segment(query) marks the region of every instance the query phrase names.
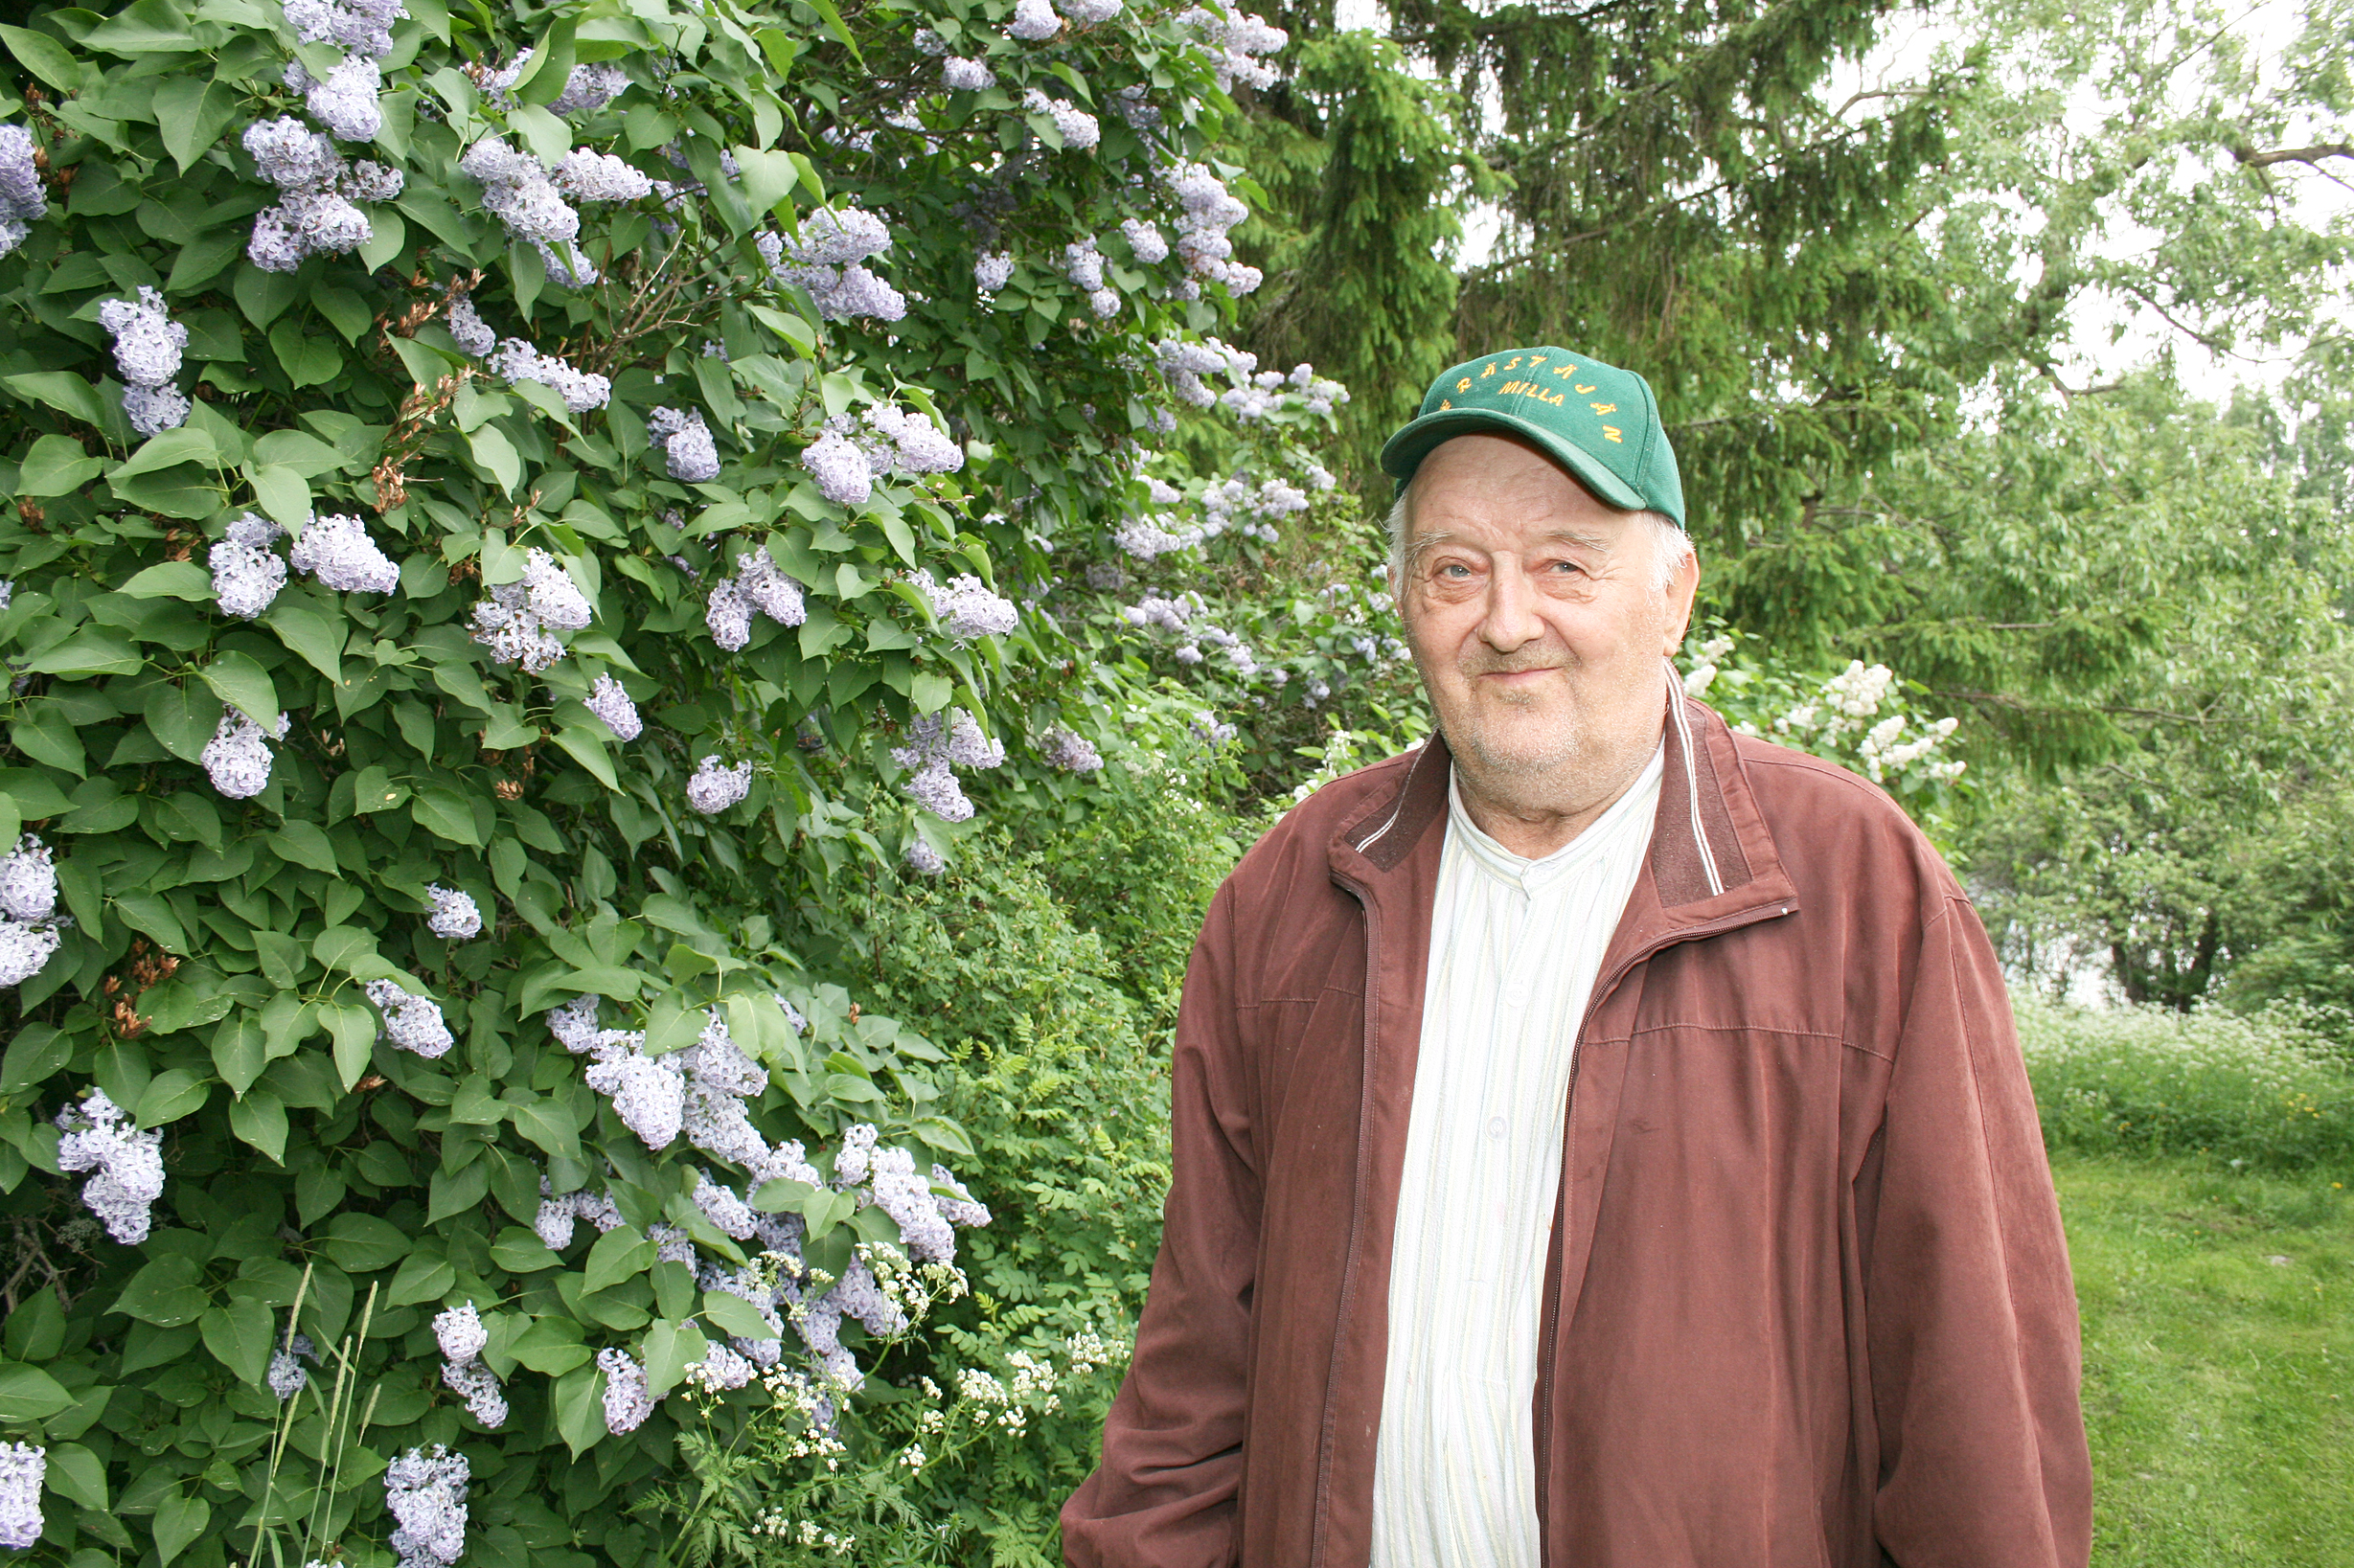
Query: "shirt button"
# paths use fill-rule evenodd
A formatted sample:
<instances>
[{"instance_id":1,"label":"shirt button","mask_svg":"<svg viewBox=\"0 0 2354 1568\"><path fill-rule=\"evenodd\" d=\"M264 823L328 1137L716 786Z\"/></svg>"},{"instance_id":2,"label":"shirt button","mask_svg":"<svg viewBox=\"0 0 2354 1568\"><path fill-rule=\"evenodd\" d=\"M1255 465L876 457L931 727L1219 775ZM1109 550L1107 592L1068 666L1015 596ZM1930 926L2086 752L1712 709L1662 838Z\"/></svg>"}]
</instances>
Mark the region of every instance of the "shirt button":
<instances>
[{"instance_id":1,"label":"shirt button","mask_svg":"<svg viewBox=\"0 0 2354 1568\"><path fill-rule=\"evenodd\" d=\"M1490 1118L1487 1130L1491 1138L1501 1139L1507 1134L1508 1126L1506 1119L1500 1116Z\"/></svg>"}]
</instances>

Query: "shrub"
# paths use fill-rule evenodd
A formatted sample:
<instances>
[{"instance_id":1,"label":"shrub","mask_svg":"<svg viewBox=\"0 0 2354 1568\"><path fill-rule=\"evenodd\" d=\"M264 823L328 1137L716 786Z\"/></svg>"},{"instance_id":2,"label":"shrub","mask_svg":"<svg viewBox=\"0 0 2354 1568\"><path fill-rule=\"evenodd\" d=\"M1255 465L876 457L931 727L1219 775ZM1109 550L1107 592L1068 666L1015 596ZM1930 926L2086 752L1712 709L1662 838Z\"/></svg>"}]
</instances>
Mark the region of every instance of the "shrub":
<instances>
[{"instance_id":1,"label":"shrub","mask_svg":"<svg viewBox=\"0 0 2354 1568\"><path fill-rule=\"evenodd\" d=\"M2084 1011L2022 995L2015 998L2021 1036L2047 1143L2053 1149L2207 1157L2218 1164L2279 1170L2354 1167L2354 1081L2331 1042L2297 1013L2285 1009L2247 1017L2213 1009L2184 1014L2160 1006Z\"/></svg>"}]
</instances>

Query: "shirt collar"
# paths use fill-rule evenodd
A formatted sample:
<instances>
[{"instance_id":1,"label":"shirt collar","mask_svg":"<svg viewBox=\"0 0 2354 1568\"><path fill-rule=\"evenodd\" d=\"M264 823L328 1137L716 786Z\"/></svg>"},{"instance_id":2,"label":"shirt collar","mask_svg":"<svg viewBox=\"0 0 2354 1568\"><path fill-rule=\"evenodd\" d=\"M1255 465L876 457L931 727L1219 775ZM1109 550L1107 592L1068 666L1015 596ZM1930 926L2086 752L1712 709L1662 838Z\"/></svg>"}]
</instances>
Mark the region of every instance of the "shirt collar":
<instances>
[{"instance_id":1,"label":"shirt collar","mask_svg":"<svg viewBox=\"0 0 2354 1568\"><path fill-rule=\"evenodd\" d=\"M1536 892L1588 865L1625 833L1641 829L1648 839L1665 766L1665 738L1627 790L1568 844L1543 857L1532 859L1510 852L1476 826L1463 803L1454 770L1450 767L1448 788L1449 830L1483 869L1528 894Z\"/></svg>"}]
</instances>

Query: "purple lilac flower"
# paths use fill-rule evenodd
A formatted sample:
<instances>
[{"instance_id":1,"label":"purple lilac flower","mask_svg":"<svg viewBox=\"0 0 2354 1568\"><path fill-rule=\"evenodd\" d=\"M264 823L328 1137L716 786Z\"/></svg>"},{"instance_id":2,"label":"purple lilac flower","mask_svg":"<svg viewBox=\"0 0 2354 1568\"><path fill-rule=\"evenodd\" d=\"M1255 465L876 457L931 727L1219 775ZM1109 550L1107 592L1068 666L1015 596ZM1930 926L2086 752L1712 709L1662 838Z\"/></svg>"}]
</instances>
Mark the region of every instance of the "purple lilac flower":
<instances>
[{"instance_id":1,"label":"purple lilac flower","mask_svg":"<svg viewBox=\"0 0 2354 1568\"><path fill-rule=\"evenodd\" d=\"M435 907L427 924L434 935L449 940L464 941L479 935L483 925L482 916L473 898L466 892L429 884L425 891Z\"/></svg>"},{"instance_id":2,"label":"purple lilac flower","mask_svg":"<svg viewBox=\"0 0 2354 1568\"><path fill-rule=\"evenodd\" d=\"M716 755L703 757L687 787L689 804L704 815L716 815L728 809L744 799L748 795L753 764L748 761L730 766L724 766Z\"/></svg>"},{"instance_id":3,"label":"purple lilac flower","mask_svg":"<svg viewBox=\"0 0 2354 1568\"><path fill-rule=\"evenodd\" d=\"M994 593L975 575L960 574L944 586L936 582L927 571L918 571L909 578L930 603L941 629L950 637L962 641L977 637L1011 633L1018 624L1018 610L1011 600Z\"/></svg>"},{"instance_id":4,"label":"purple lilac flower","mask_svg":"<svg viewBox=\"0 0 2354 1568\"><path fill-rule=\"evenodd\" d=\"M27 1551L38 1543L43 1526L42 1500L46 1471L46 1447L18 1442L0 1445L0 1547Z\"/></svg>"},{"instance_id":5,"label":"purple lilac flower","mask_svg":"<svg viewBox=\"0 0 2354 1568\"><path fill-rule=\"evenodd\" d=\"M888 1215L899 1228L907 1256L918 1261L952 1262L956 1252L953 1232L931 1193L929 1179L916 1171L912 1157L904 1148L878 1148L872 1159L870 1179L874 1202Z\"/></svg>"},{"instance_id":6,"label":"purple lilac flower","mask_svg":"<svg viewBox=\"0 0 2354 1568\"><path fill-rule=\"evenodd\" d=\"M802 465L817 483L820 492L838 505L855 508L864 505L872 494L873 473L866 454L843 433L830 430L802 452Z\"/></svg>"},{"instance_id":7,"label":"purple lilac flower","mask_svg":"<svg viewBox=\"0 0 2354 1568\"><path fill-rule=\"evenodd\" d=\"M20 125L0 125L0 211L22 225L41 220L46 216L47 198L34 160L35 148L30 132Z\"/></svg>"},{"instance_id":8,"label":"purple lilac flower","mask_svg":"<svg viewBox=\"0 0 2354 1568\"><path fill-rule=\"evenodd\" d=\"M926 876L936 876L945 872L947 862L940 852L919 834L910 833L903 850L903 859L911 871Z\"/></svg>"},{"instance_id":9,"label":"purple lilac flower","mask_svg":"<svg viewBox=\"0 0 2354 1568\"><path fill-rule=\"evenodd\" d=\"M608 202L635 201L651 193L651 179L619 157L583 147L570 152L555 171L554 182L560 190L576 200Z\"/></svg>"},{"instance_id":10,"label":"purple lilac flower","mask_svg":"<svg viewBox=\"0 0 2354 1568\"><path fill-rule=\"evenodd\" d=\"M653 1406L644 1367L626 1352L609 1348L600 1352L596 1362L606 1375L606 1381L603 1398L606 1427L610 1434L621 1435L636 1429L652 1412Z\"/></svg>"},{"instance_id":11,"label":"purple lilac flower","mask_svg":"<svg viewBox=\"0 0 2354 1568\"><path fill-rule=\"evenodd\" d=\"M379 99L381 80L377 60L359 53L346 56L323 80L309 81L305 88L307 107L312 116L326 125L335 139L351 142L372 142L383 126Z\"/></svg>"},{"instance_id":12,"label":"purple lilac flower","mask_svg":"<svg viewBox=\"0 0 2354 1568\"><path fill-rule=\"evenodd\" d=\"M445 1056L455 1043L439 1004L428 996L410 993L392 981L380 979L367 982L363 990L382 1015L382 1034L394 1046L430 1059Z\"/></svg>"},{"instance_id":13,"label":"purple lilac flower","mask_svg":"<svg viewBox=\"0 0 2354 1568\"><path fill-rule=\"evenodd\" d=\"M1058 8L1075 26L1083 28L1091 27L1110 20L1121 14L1124 9L1123 0L1058 0Z\"/></svg>"},{"instance_id":14,"label":"purple lilac flower","mask_svg":"<svg viewBox=\"0 0 2354 1568\"><path fill-rule=\"evenodd\" d=\"M606 725L616 739L626 742L636 739L643 731L643 722L629 694L610 673L599 673L584 703L592 713Z\"/></svg>"},{"instance_id":15,"label":"purple lilac flower","mask_svg":"<svg viewBox=\"0 0 2354 1568\"><path fill-rule=\"evenodd\" d=\"M1104 765L1104 760L1093 743L1067 727L1059 726L1048 731L1041 739L1040 754L1048 765L1060 771L1085 775L1099 771Z\"/></svg>"},{"instance_id":16,"label":"purple lilac flower","mask_svg":"<svg viewBox=\"0 0 2354 1568\"><path fill-rule=\"evenodd\" d=\"M477 1358L488 1345L489 1334L473 1303L469 1301L460 1307L447 1309L436 1315L432 1322L437 1343L444 1356L452 1361L463 1362Z\"/></svg>"},{"instance_id":17,"label":"purple lilac flower","mask_svg":"<svg viewBox=\"0 0 2354 1568\"><path fill-rule=\"evenodd\" d=\"M267 732L237 709L225 709L214 738L199 756L217 791L228 798L244 799L259 794L267 784L273 760L265 739L270 733L283 738L291 723L284 713L277 716L273 732Z\"/></svg>"},{"instance_id":18,"label":"purple lilac flower","mask_svg":"<svg viewBox=\"0 0 2354 1568\"><path fill-rule=\"evenodd\" d=\"M720 468L714 439L698 410L683 411L657 406L648 420L649 434L663 443L667 467L671 477L685 483L705 483L717 477Z\"/></svg>"},{"instance_id":19,"label":"purple lilac flower","mask_svg":"<svg viewBox=\"0 0 2354 1568\"><path fill-rule=\"evenodd\" d=\"M755 240L780 285L804 287L811 296L825 320L840 320L860 317L896 321L905 316L905 298L862 263L890 248L890 233L879 217L858 208L818 209L800 218L798 238L789 242L775 233L762 233Z\"/></svg>"},{"instance_id":20,"label":"purple lilac flower","mask_svg":"<svg viewBox=\"0 0 2354 1568\"><path fill-rule=\"evenodd\" d=\"M576 414L605 407L610 401L610 379L601 375L580 371L562 358L540 353L534 345L523 339L512 338L505 340L490 357L490 368L509 383L531 381L548 385L557 392L568 410ZM469 327L480 327L479 317L474 317ZM457 327L453 311L453 336Z\"/></svg>"},{"instance_id":21,"label":"purple lilac flower","mask_svg":"<svg viewBox=\"0 0 2354 1568\"><path fill-rule=\"evenodd\" d=\"M495 1375L481 1360L446 1362L442 1372L445 1384L461 1396L469 1414L483 1426L494 1429L504 1424L510 1413L509 1403Z\"/></svg>"},{"instance_id":22,"label":"purple lilac flower","mask_svg":"<svg viewBox=\"0 0 2354 1568\"><path fill-rule=\"evenodd\" d=\"M325 585L337 591L389 593L399 588L399 568L372 542L360 519L354 514L327 514L314 517L303 530L288 554L293 568L312 575Z\"/></svg>"},{"instance_id":23,"label":"purple lilac flower","mask_svg":"<svg viewBox=\"0 0 2354 1568\"><path fill-rule=\"evenodd\" d=\"M55 1120L61 1133L57 1151L58 1168L67 1172L94 1171L80 1193L85 1206L102 1221L110 1237L126 1245L145 1241L151 1225L151 1206L162 1193L165 1176L160 1151L161 1127L138 1130L129 1114L101 1091L92 1090L84 1101L67 1105Z\"/></svg>"},{"instance_id":24,"label":"purple lilac flower","mask_svg":"<svg viewBox=\"0 0 2354 1568\"><path fill-rule=\"evenodd\" d=\"M1045 114L1051 117L1065 150L1084 151L1093 148L1100 141L1100 127L1095 116L1079 109L1069 100L1050 99L1038 88L1025 89L1023 106L1030 113Z\"/></svg>"},{"instance_id":25,"label":"purple lilac flower","mask_svg":"<svg viewBox=\"0 0 2354 1568\"><path fill-rule=\"evenodd\" d=\"M1060 32L1063 24L1048 0L1017 0L1014 18L1006 31L1016 39L1027 42L1042 41Z\"/></svg>"},{"instance_id":26,"label":"purple lilac flower","mask_svg":"<svg viewBox=\"0 0 2354 1568\"><path fill-rule=\"evenodd\" d=\"M50 850L34 834L24 833L12 851L0 859L0 913L16 921L31 923L46 920L53 917L59 890Z\"/></svg>"},{"instance_id":27,"label":"purple lilac flower","mask_svg":"<svg viewBox=\"0 0 2354 1568\"><path fill-rule=\"evenodd\" d=\"M943 84L950 90L980 91L996 85L997 78L983 59L950 56L943 60Z\"/></svg>"},{"instance_id":28,"label":"purple lilac flower","mask_svg":"<svg viewBox=\"0 0 2354 1568\"><path fill-rule=\"evenodd\" d=\"M485 137L459 158L459 170L483 184L483 206L496 216L512 233L530 241L551 245L572 240L580 231L579 214L564 201L561 193L536 157L514 150L502 138Z\"/></svg>"},{"instance_id":29,"label":"purple lilac flower","mask_svg":"<svg viewBox=\"0 0 2354 1568\"><path fill-rule=\"evenodd\" d=\"M1257 57L1280 52L1290 41L1286 31L1267 24L1260 16L1237 11L1214 12L1199 5L1177 15L1177 23L1193 31L1211 58L1220 91L1229 91L1236 80L1255 88L1267 88L1277 80L1275 72Z\"/></svg>"},{"instance_id":30,"label":"purple lilac flower","mask_svg":"<svg viewBox=\"0 0 2354 1568\"><path fill-rule=\"evenodd\" d=\"M692 1200L719 1231L738 1239L749 1239L757 1230L760 1216L734 1190L712 1182L707 1174L698 1170Z\"/></svg>"},{"instance_id":31,"label":"purple lilac flower","mask_svg":"<svg viewBox=\"0 0 2354 1568\"><path fill-rule=\"evenodd\" d=\"M549 105L550 111L560 116L567 116L577 112L593 112L604 107L628 88L628 79L625 69L617 64L599 62L574 66L563 89Z\"/></svg>"},{"instance_id":32,"label":"purple lilac flower","mask_svg":"<svg viewBox=\"0 0 2354 1568\"><path fill-rule=\"evenodd\" d=\"M978 292L985 297L994 295L1002 289L1010 280L1014 269L1014 260L1009 252L1000 252L980 256L974 263L974 276Z\"/></svg>"},{"instance_id":33,"label":"purple lilac flower","mask_svg":"<svg viewBox=\"0 0 2354 1568\"><path fill-rule=\"evenodd\" d=\"M450 1568L464 1553L468 1511L465 1499L471 1469L466 1458L436 1443L430 1451L412 1447L388 1465L384 1473L387 1508L398 1523L389 1542L400 1558L399 1568Z\"/></svg>"},{"instance_id":34,"label":"purple lilac flower","mask_svg":"<svg viewBox=\"0 0 2354 1568\"><path fill-rule=\"evenodd\" d=\"M374 58L381 58L393 49L390 23L408 14L400 0L287 0L283 10L286 21L306 43L332 43Z\"/></svg>"},{"instance_id":35,"label":"purple lilac flower","mask_svg":"<svg viewBox=\"0 0 2354 1568\"><path fill-rule=\"evenodd\" d=\"M1156 263L1166 259L1171 252L1167 238L1157 226L1140 218L1131 217L1123 221L1121 229L1135 260L1142 264Z\"/></svg>"},{"instance_id":36,"label":"purple lilac flower","mask_svg":"<svg viewBox=\"0 0 2354 1568\"><path fill-rule=\"evenodd\" d=\"M864 445L871 466L893 467L911 473L952 472L962 468L965 459L963 448L924 415L890 404L875 404L865 412L865 424L871 439Z\"/></svg>"},{"instance_id":37,"label":"purple lilac flower","mask_svg":"<svg viewBox=\"0 0 2354 1568\"><path fill-rule=\"evenodd\" d=\"M588 1066L583 1075L591 1087L609 1097L621 1121L651 1149L664 1149L677 1137L684 1115L685 1084L682 1074L670 1057L648 1057L642 1050L632 1049Z\"/></svg>"}]
</instances>

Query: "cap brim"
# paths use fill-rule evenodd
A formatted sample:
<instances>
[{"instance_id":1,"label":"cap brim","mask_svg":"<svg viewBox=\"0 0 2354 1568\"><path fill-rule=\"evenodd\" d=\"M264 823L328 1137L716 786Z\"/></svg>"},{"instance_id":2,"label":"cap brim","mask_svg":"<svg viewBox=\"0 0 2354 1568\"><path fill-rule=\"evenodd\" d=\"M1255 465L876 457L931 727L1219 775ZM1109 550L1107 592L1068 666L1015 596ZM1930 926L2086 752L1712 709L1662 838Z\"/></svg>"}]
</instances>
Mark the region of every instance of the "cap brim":
<instances>
[{"instance_id":1,"label":"cap brim","mask_svg":"<svg viewBox=\"0 0 2354 1568\"><path fill-rule=\"evenodd\" d=\"M1396 479L1401 489L1429 452L1444 442L1467 433L1489 431L1519 437L1557 461L1606 504L1627 511L1643 511L1650 505L1639 492L1593 456L1534 423L1493 409L1468 408L1439 411L1420 417L1396 432L1385 443L1379 458L1382 469Z\"/></svg>"}]
</instances>

